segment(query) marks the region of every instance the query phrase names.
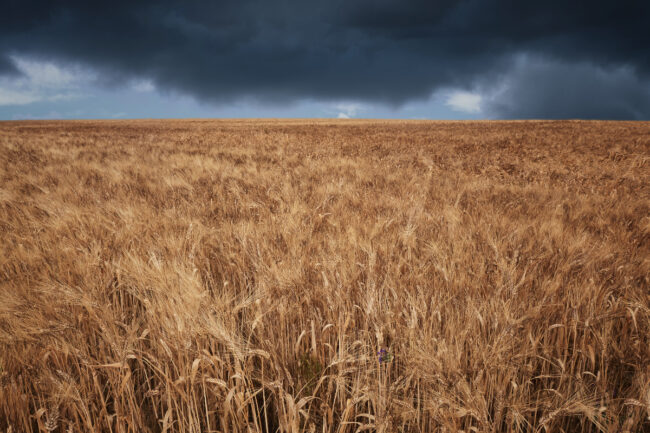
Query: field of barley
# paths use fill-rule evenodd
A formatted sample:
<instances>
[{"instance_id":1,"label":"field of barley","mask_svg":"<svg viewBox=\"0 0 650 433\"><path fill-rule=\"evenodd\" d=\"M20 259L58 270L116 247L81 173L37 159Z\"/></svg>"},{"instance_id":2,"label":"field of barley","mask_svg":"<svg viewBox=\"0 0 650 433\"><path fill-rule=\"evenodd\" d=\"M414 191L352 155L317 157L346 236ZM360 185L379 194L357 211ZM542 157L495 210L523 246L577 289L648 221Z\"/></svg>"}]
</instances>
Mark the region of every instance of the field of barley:
<instances>
[{"instance_id":1,"label":"field of barley","mask_svg":"<svg viewBox=\"0 0 650 433\"><path fill-rule=\"evenodd\" d=\"M486 122L275 120L142 120L0 122L0 432L332 432L650 432L650 123L561 121Z\"/></svg>"}]
</instances>

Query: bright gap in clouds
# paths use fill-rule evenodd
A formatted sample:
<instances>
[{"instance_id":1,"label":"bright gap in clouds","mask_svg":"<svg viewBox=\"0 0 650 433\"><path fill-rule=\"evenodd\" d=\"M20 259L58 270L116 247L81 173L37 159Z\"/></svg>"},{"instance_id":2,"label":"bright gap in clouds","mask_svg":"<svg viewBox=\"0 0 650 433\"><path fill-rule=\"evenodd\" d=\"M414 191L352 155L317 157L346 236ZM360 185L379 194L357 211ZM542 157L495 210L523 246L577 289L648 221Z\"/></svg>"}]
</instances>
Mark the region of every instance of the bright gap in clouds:
<instances>
[{"instance_id":1,"label":"bright gap in clouds","mask_svg":"<svg viewBox=\"0 0 650 433\"><path fill-rule=\"evenodd\" d=\"M75 65L67 65L35 59L13 56L12 60L20 75L0 76L0 105L8 106L15 105L27 105L35 102L72 100L92 97L94 93L101 93L103 89L99 83L99 78L95 72L87 68ZM137 93L150 93L156 90L154 83L149 79L140 78L127 81L123 87L130 89Z\"/></svg>"},{"instance_id":2,"label":"bright gap in clouds","mask_svg":"<svg viewBox=\"0 0 650 433\"><path fill-rule=\"evenodd\" d=\"M454 111L469 113L477 113L481 111L481 102L482 98L481 95L464 91L456 91L448 96L445 104Z\"/></svg>"},{"instance_id":3,"label":"bright gap in clouds","mask_svg":"<svg viewBox=\"0 0 650 433\"><path fill-rule=\"evenodd\" d=\"M81 88L84 83L88 83L95 79L95 75L89 70L77 67L62 67L54 63L35 60L19 57L13 57L12 61L21 74L17 76L8 76L0 77L0 105L25 105L40 101L62 101L80 98L85 96Z\"/></svg>"},{"instance_id":4,"label":"bright gap in clouds","mask_svg":"<svg viewBox=\"0 0 650 433\"><path fill-rule=\"evenodd\" d=\"M358 103L349 102L347 103L337 103L334 107L338 112L337 118L342 119L348 119L356 116L362 109L362 105Z\"/></svg>"},{"instance_id":5,"label":"bright gap in clouds","mask_svg":"<svg viewBox=\"0 0 650 433\"><path fill-rule=\"evenodd\" d=\"M156 90L155 86L151 80L144 79L146 80L134 80L131 85L131 87L134 91L142 93L152 92Z\"/></svg>"}]
</instances>

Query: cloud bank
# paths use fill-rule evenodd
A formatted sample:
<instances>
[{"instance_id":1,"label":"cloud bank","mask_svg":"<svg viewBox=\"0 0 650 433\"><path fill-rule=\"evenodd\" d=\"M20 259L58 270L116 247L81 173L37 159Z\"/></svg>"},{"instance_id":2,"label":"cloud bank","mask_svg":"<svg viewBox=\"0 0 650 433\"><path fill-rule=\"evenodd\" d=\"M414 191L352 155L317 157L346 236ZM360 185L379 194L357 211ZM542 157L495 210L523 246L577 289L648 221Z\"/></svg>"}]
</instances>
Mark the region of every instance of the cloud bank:
<instances>
[{"instance_id":1,"label":"cloud bank","mask_svg":"<svg viewBox=\"0 0 650 433\"><path fill-rule=\"evenodd\" d=\"M266 103L287 103L307 99L385 104L394 106L427 98L441 90L455 89L459 95L478 95L481 113L488 117L574 117L650 119L648 104L643 101L650 86L650 2L623 0L618 2L469 0L417 1L362 0L353 2L336 0L327 2L308 0L214 2L129 1L97 2L8 0L0 17L0 77L25 73L12 59L33 59L91 69L102 86L116 86L138 82L142 91L158 90L185 94L214 105L248 98ZM475 113L479 103L461 99L448 105Z\"/></svg>"}]
</instances>

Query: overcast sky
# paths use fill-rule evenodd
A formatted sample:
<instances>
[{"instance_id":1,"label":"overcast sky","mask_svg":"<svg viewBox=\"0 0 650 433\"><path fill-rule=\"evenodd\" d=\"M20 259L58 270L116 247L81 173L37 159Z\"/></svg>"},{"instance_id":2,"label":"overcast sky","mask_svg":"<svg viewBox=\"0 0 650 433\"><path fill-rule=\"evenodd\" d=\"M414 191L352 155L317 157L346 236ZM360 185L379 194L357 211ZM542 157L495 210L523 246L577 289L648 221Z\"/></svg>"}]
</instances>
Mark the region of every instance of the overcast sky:
<instances>
[{"instance_id":1,"label":"overcast sky","mask_svg":"<svg viewBox=\"0 0 650 433\"><path fill-rule=\"evenodd\" d=\"M153 1L57 1L3 0L0 12L0 119L67 118L257 117L426 118L440 119L517 118L570 118L650 120L650 2L645 0L591 1L523 1L471 0L451 1L326 0Z\"/></svg>"}]
</instances>

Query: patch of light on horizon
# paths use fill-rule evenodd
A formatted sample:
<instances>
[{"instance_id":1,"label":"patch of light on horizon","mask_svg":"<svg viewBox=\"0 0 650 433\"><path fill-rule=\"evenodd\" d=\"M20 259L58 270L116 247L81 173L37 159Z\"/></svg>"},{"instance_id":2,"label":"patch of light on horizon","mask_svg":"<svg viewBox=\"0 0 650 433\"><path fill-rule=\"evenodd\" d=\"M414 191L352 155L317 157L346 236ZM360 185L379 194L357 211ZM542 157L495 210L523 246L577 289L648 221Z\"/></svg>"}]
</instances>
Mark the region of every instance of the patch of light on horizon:
<instances>
[{"instance_id":1,"label":"patch of light on horizon","mask_svg":"<svg viewBox=\"0 0 650 433\"><path fill-rule=\"evenodd\" d=\"M341 102L333 105L333 109L338 113L336 118L343 119L347 119L355 117L363 108L361 104L353 102Z\"/></svg>"},{"instance_id":2,"label":"patch of light on horizon","mask_svg":"<svg viewBox=\"0 0 650 433\"><path fill-rule=\"evenodd\" d=\"M131 85L132 89L136 91L137 92L142 92L142 93L155 91L154 90L156 89L154 84L151 80L147 79L143 79L145 80L138 80L134 81Z\"/></svg>"},{"instance_id":3,"label":"patch of light on horizon","mask_svg":"<svg viewBox=\"0 0 650 433\"><path fill-rule=\"evenodd\" d=\"M444 103L454 111L470 113L477 113L481 111L481 107L482 95L465 91L455 91L448 96Z\"/></svg>"},{"instance_id":4,"label":"patch of light on horizon","mask_svg":"<svg viewBox=\"0 0 650 433\"><path fill-rule=\"evenodd\" d=\"M0 105L25 105L40 101L58 101L76 99L84 96L80 90L80 85L92 81L95 77L90 71L76 66L66 67L50 62L21 57L13 56L12 60L21 75L0 77Z\"/></svg>"},{"instance_id":5,"label":"patch of light on horizon","mask_svg":"<svg viewBox=\"0 0 650 433\"><path fill-rule=\"evenodd\" d=\"M5 88L4 84L0 81L0 105L24 105L32 103L37 101L40 99L35 95L28 91L18 91L7 88Z\"/></svg>"}]
</instances>

